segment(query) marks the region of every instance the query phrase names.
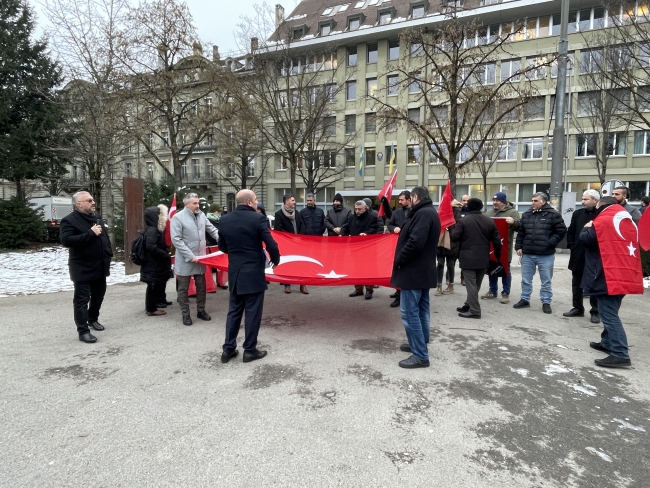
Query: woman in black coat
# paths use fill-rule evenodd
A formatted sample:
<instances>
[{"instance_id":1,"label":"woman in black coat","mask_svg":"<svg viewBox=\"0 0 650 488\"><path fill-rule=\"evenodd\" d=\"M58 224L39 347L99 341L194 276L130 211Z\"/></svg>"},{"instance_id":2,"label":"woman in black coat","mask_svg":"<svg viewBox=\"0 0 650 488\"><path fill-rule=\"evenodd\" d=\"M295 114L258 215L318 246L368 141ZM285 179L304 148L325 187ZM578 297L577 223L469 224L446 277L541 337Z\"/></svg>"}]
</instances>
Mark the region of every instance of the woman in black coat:
<instances>
[{"instance_id":1,"label":"woman in black coat","mask_svg":"<svg viewBox=\"0 0 650 488\"><path fill-rule=\"evenodd\" d=\"M167 207L162 204L156 207L148 207L145 211L145 223L146 227L143 235L146 252L146 258L140 270L140 281L147 283L147 287L145 300L146 312L148 316L158 316L166 314L165 310L160 310L159 306L167 306L165 292L167 280L172 276L171 265L171 258L167 251L164 235L168 211Z\"/></svg>"}]
</instances>

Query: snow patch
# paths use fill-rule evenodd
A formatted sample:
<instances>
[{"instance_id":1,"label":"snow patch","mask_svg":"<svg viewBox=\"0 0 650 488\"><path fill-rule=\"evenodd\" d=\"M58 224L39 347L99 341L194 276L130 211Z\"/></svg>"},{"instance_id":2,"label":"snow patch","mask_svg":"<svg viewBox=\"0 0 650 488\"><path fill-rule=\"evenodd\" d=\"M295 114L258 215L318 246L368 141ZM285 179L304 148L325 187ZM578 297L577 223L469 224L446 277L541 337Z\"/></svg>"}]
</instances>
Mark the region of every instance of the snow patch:
<instances>
[{"instance_id":1,"label":"snow patch","mask_svg":"<svg viewBox=\"0 0 650 488\"><path fill-rule=\"evenodd\" d=\"M525 369L521 368L518 369L510 368L511 371L516 373L520 375L525 378L528 377L529 371Z\"/></svg>"},{"instance_id":2,"label":"snow patch","mask_svg":"<svg viewBox=\"0 0 650 488\"><path fill-rule=\"evenodd\" d=\"M589 396L596 396L598 390L594 387L585 383L584 385L576 384L572 384L565 381L558 381L563 384L564 384L581 393L585 394Z\"/></svg>"},{"instance_id":3,"label":"snow patch","mask_svg":"<svg viewBox=\"0 0 650 488\"><path fill-rule=\"evenodd\" d=\"M307 17L307 14L298 14L286 19L286 21L292 21L301 19Z\"/></svg>"},{"instance_id":4,"label":"snow patch","mask_svg":"<svg viewBox=\"0 0 650 488\"><path fill-rule=\"evenodd\" d=\"M593 447L587 447L586 450L596 455L602 459L607 462L613 462L612 458L606 454L600 451L599 451Z\"/></svg>"},{"instance_id":5,"label":"snow patch","mask_svg":"<svg viewBox=\"0 0 650 488\"><path fill-rule=\"evenodd\" d=\"M644 428L640 426L635 426L623 420L614 418L612 422L617 422L620 424L619 429L629 429L634 431L645 432L646 432L645 428Z\"/></svg>"},{"instance_id":6,"label":"snow patch","mask_svg":"<svg viewBox=\"0 0 650 488\"><path fill-rule=\"evenodd\" d=\"M557 361L553 361L554 364L548 365L545 368L544 374L548 376L553 376L559 373L567 373L572 372L572 370L561 364Z\"/></svg>"},{"instance_id":7,"label":"snow patch","mask_svg":"<svg viewBox=\"0 0 650 488\"><path fill-rule=\"evenodd\" d=\"M504 346L500 346L499 348L498 346L498 349L506 351L504 350L508 350L508 348Z\"/></svg>"},{"instance_id":8,"label":"snow patch","mask_svg":"<svg viewBox=\"0 0 650 488\"><path fill-rule=\"evenodd\" d=\"M643 280L644 288L650 288L650 277L645 277Z\"/></svg>"},{"instance_id":9,"label":"snow patch","mask_svg":"<svg viewBox=\"0 0 650 488\"><path fill-rule=\"evenodd\" d=\"M559 345L556 345L558 348L569 349L568 347L561 345L557 344Z\"/></svg>"},{"instance_id":10,"label":"snow patch","mask_svg":"<svg viewBox=\"0 0 650 488\"><path fill-rule=\"evenodd\" d=\"M611 399L611 400L616 403L626 403L629 401L621 397L616 396Z\"/></svg>"}]
</instances>

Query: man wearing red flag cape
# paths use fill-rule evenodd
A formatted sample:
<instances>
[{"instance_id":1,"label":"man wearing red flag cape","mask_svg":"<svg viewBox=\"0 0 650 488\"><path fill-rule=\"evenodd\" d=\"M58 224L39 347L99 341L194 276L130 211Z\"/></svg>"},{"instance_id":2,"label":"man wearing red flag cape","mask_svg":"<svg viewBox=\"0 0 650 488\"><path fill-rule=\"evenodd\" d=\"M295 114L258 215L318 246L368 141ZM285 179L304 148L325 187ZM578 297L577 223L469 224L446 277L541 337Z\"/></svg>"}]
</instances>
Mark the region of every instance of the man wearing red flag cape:
<instances>
[{"instance_id":1,"label":"man wearing red flag cape","mask_svg":"<svg viewBox=\"0 0 650 488\"><path fill-rule=\"evenodd\" d=\"M603 197L597 205L598 213L594 220L587 223L580 234L580 239L585 247L585 268L583 276L582 285L585 294L597 297L600 316L604 326L600 342L591 342L590 347L608 354L607 358L594 360L597 365L605 367L625 368L631 366L626 334L618 314L623 299L626 294L643 294L643 280L638 240L638 230L629 213L611 197Z\"/></svg>"}]
</instances>

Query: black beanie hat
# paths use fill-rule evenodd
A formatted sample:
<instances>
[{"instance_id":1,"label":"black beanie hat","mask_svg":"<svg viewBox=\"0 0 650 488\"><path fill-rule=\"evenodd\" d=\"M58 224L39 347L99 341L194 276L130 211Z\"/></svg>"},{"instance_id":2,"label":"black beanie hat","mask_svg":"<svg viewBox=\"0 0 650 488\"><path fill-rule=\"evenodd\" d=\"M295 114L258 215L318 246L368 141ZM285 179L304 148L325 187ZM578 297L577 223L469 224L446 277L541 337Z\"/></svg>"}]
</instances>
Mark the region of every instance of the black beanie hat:
<instances>
[{"instance_id":1,"label":"black beanie hat","mask_svg":"<svg viewBox=\"0 0 650 488\"><path fill-rule=\"evenodd\" d=\"M483 203L480 199L476 198L470 198L470 199L467 204L468 211L480 211L483 207Z\"/></svg>"},{"instance_id":2,"label":"black beanie hat","mask_svg":"<svg viewBox=\"0 0 650 488\"><path fill-rule=\"evenodd\" d=\"M343 198L341 194L339 193L338 193L334 196L333 201L341 201L339 202L343 203Z\"/></svg>"}]
</instances>

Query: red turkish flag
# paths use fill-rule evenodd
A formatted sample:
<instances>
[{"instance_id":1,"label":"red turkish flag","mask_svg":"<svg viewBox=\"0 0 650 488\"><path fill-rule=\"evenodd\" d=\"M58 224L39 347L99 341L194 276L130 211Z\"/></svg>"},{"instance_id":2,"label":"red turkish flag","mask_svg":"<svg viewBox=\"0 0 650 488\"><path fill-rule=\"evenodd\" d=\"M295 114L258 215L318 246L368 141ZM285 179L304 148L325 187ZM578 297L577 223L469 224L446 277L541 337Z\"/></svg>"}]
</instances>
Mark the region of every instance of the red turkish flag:
<instances>
[{"instance_id":1,"label":"red turkish flag","mask_svg":"<svg viewBox=\"0 0 650 488\"><path fill-rule=\"evenodd\" d=\"M456 222L453 211L452 205L452 201L454 198L451 192L451 189L449 181L442 196L438 209L438 215L440 219L441 227L441 236L447 228L455 224Z\"/></svg>"},{"instance_id":2,"label":"red turkish flag","mask_svg":"<svg viewBox=\"0 0 650 488\"><path fill-rule=\"evenodd\" d=\"M638 228L625 208L618 204L614 204L604 209L593 222L597 238L609 295L644 294L642 269L639 246Z\"/></svg>"},{"instance_id":3,"label":"red turkish flag","mask_svg":"<svg viewBox=\"0 0 650 488\"><path fill-rule=\"evenodd\" d=\"M648 251L650 250L650 211L645 211L642 216L638 224L639 234L639 243L643 250Z\"/></svg>"},{"instance_id":4,"label":"red turkish flag","mask_svg":"<svg viewBox=\"0 0 650 488\"><path fill-rule=\"evenodd\" d=\"M493 218L501 239L502 246L499 264L504 267L506 277L508 275L509 261L509 238L508 225L505 218L499 218ZM493 244L490 242L490 260L497 262L496 257L494 253Z\"/></svg>"},{"instance_id":5,"label":"red turkish flag","mask_svg":"<svg viewBox=\"0 0 650 488\"><path fill-rule=\"evenodd\" d=\"M349 236L331 237L309 236L271 230L273 237L278 244L281 256L280 264L274 268L266 268L266 277L267 281L305 285L328 286L353 285L362 283L390 286L393 260L398 234L380 234L364 236ZM224 271L228 270L228 255L218 252L198 258L201 263Z\"/></svg>"},{"instance_id":6,"label":"red turkish flag","mask_svg":"<svg viewBox=\"0 0 650 488\"><path fill-rule=\"evenodd\" d=\"M176 212L176 208L177 204L176 199L176 194L174 194L173 199L171 206L169 210L165 231L165 242L167 246L171 246L171 239L170 230L171 220Z\"/></svg>"},{"instance_id":7,"label":"red turkish flag","mask_svg":"<svg viewBox=\"0 0 650 488\"><path fill-rule=\"evenodd\" d=\"M392 193L394 188L397 174L397 170L395 170L383 188L378 195L380 202L383 197L390 201L392 197ZM385 214L383 205L380 204L380 208L378 212L378 217L382 217Z\"/></svg>"}]
</instances>

